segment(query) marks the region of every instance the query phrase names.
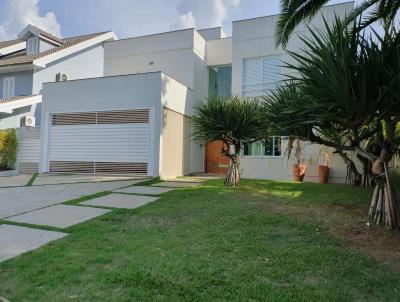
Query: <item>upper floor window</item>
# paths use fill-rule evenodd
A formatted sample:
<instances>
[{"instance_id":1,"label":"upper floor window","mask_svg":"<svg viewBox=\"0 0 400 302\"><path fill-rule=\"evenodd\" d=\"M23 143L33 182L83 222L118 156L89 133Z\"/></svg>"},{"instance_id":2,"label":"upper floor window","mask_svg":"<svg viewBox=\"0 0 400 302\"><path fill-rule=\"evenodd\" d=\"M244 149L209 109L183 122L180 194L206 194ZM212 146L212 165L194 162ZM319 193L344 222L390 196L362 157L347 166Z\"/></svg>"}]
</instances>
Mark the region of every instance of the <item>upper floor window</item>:
<instances>
[{"instance_id":1,"label":"upper floor window","mask_svg":"<svg viewBox=\"0 0 400 302\"><path fill-rule=\"evenodd\" d=\"M244 146L243 155L246 156L261 156L280 157L282 154L281 137L273 136L265 140L262 140L251 143Z\"/></svg>"},{"instance_id":2,"label":"upper floor window","mask_svg":"<svg viewBox=\"0 0 400 302\"><path fill-rule=\"evenodd\" d=\"M38 37L31 37L27 39L27 54L35 54L39 52L39 41Z\"/></svg>"},{"instance_id":3,"label":"upper floor window","mask_svg":"<svg viewBox=\"0 0 400 302\"><path fill-rule=\"evenodd\" d=\"M15 77L8 77L3 79L3 98L9 98L14 96L14 95Z\"/></svg>"},{"instance_id":4,"label":"upper floor window","mask_svg":"<svg viewBox=\"0 0 400 302\"><path fill-rule=\"evenodd\" d=\"M276 55L274 56L270 56L244 59L243 64L243 71L242 92L244 97L254 97L266 95L270 91L276 89L277 85L282 79L282 61L280 55Z\"/></svg>"}]
</instances>

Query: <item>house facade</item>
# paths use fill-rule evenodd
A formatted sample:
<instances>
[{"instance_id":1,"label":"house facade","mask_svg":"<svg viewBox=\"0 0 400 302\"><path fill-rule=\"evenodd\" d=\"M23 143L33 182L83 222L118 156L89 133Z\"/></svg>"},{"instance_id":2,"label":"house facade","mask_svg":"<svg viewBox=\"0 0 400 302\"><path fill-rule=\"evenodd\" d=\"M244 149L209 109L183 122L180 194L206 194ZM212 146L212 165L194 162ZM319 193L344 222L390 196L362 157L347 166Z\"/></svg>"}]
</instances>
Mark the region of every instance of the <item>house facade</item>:
<instances>
[{"instance_id":1,"label":"house facade","mask_svg":"<svg viewBox=\"0 0 400 302\"><path fill-rule=\"evenodd\" d=\"M189 136L194 105L212 95L226 95L235 94L249 98L270 93L283 79L283 62L291 62L287 50L299 52L304 45L298 35L307 36L309 31L306 25L300 25L290 40L286 50L274 45L274 31L278 16L269 16L233 22L232 36L228 37L220 27L202 30L188 29L106 42L104 46L104 66L103 75L84 79L44 84L41 119L40 148L40 172L67 173L130 173L152 176L166 179L197 172L221 172L226 170L228 165L220 153L220 146L211 144L205 146L194 143ZM286 141L278 136L245 147L242 153L241 164L242 175L248 178L291 179L292 160L285 157ZM331 182L343 182L346 174L346 167L340 159L319 145L303 145L303 160L307 165L306 181L317 181L317 165L322 163L325 153L329 154L331 168ZM308 26L323 30L323 18L329 23L336 15L342 17L353 9L354 2L324 7Z\"/></svg>"},{"instance_id":2,"label":"house facade","mask_svg":"<svg viewBox=\"0 0 400 302\"><path fill-rule=\"evenodd\" d=\"M41 105L42 83L47 82L78 79L90 77L98 77L103 76L104 66L104 42L117 39L113 32L105 32L69 38L60 38L29 24L15 40L0 42L0 129L17 128L21 126L21 118L28 116L34 117L36 127L41 125Z\"/></svg>"}]
</instances>

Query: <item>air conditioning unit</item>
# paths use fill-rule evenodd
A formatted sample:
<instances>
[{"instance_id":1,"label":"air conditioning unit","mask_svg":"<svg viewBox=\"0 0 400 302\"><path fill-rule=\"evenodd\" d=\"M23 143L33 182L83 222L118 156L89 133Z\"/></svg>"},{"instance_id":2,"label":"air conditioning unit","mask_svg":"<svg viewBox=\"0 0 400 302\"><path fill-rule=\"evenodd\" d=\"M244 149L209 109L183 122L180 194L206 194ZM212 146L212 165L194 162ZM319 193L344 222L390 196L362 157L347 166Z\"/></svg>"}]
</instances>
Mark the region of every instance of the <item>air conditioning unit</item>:
<instances>
[{"instance_id":1,"label":"air conditioning unit","mask_svg":"<svg viewBox=\"0 0 400 302\"><path fill-rule=\"evenodd\" d=\"M35 117L31 116L25 116L21 118L21 127L35 127Z\"/></svg>"},{"instance_id":2,"label":"air conditioning unit","mask_svg":"<svg viewBox=\"0 0 400 302\"><path fill-rule=\"evenodd\" d=\"M56 82L65 81L69 80L68 79L68 76L66 74L58 73L56 75Z\"/></svg>"}]
</instances>

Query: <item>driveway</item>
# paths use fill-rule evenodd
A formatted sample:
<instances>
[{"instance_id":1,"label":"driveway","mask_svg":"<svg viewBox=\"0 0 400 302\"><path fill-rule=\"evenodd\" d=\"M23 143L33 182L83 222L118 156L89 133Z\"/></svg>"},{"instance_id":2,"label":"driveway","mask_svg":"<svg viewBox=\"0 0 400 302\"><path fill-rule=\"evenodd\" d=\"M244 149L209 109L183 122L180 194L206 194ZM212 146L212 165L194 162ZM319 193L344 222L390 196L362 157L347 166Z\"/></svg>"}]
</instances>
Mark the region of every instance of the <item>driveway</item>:
<instances>
[{"instance_id":1,"label":"driveway","mask_svg":"<svg viewBox=\"0 0 400 302\"><path fill-rule=\"evenodd\" d=\"M45 207L61 203L69 200L74 199L104 191L112 190L132 185L143 180L144 179L111 181L114 179L106 179L109 181L103 182L77 183L43 185L28 187L24 186L16 187L0 188L0 219L2 219L28 212ZM73 182L75 176L63 176L62 181L68 181ZM55 181L49 180L49 183L56 183Z\"/></svg>"}]
</instances>

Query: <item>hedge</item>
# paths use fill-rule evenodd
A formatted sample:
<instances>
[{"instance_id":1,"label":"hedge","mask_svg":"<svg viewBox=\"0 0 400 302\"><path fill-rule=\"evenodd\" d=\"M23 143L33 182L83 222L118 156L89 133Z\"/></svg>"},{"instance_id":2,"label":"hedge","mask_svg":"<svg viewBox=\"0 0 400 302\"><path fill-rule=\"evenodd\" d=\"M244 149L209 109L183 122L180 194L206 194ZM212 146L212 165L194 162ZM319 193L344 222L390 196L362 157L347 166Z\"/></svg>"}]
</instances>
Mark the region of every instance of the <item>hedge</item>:
<instances>
[{"instance_id":1,"label":"hedge","mask_svg":"<svg viewBox=\"0 0 400 302\"><path fill-rule=\"evenodd\" d=\"M15 129L9 129L5 130L0 130L0 169L11 169L15 168L16 159L17 153L17 146L18 146Z\"/></svg>"}]
</instances>

